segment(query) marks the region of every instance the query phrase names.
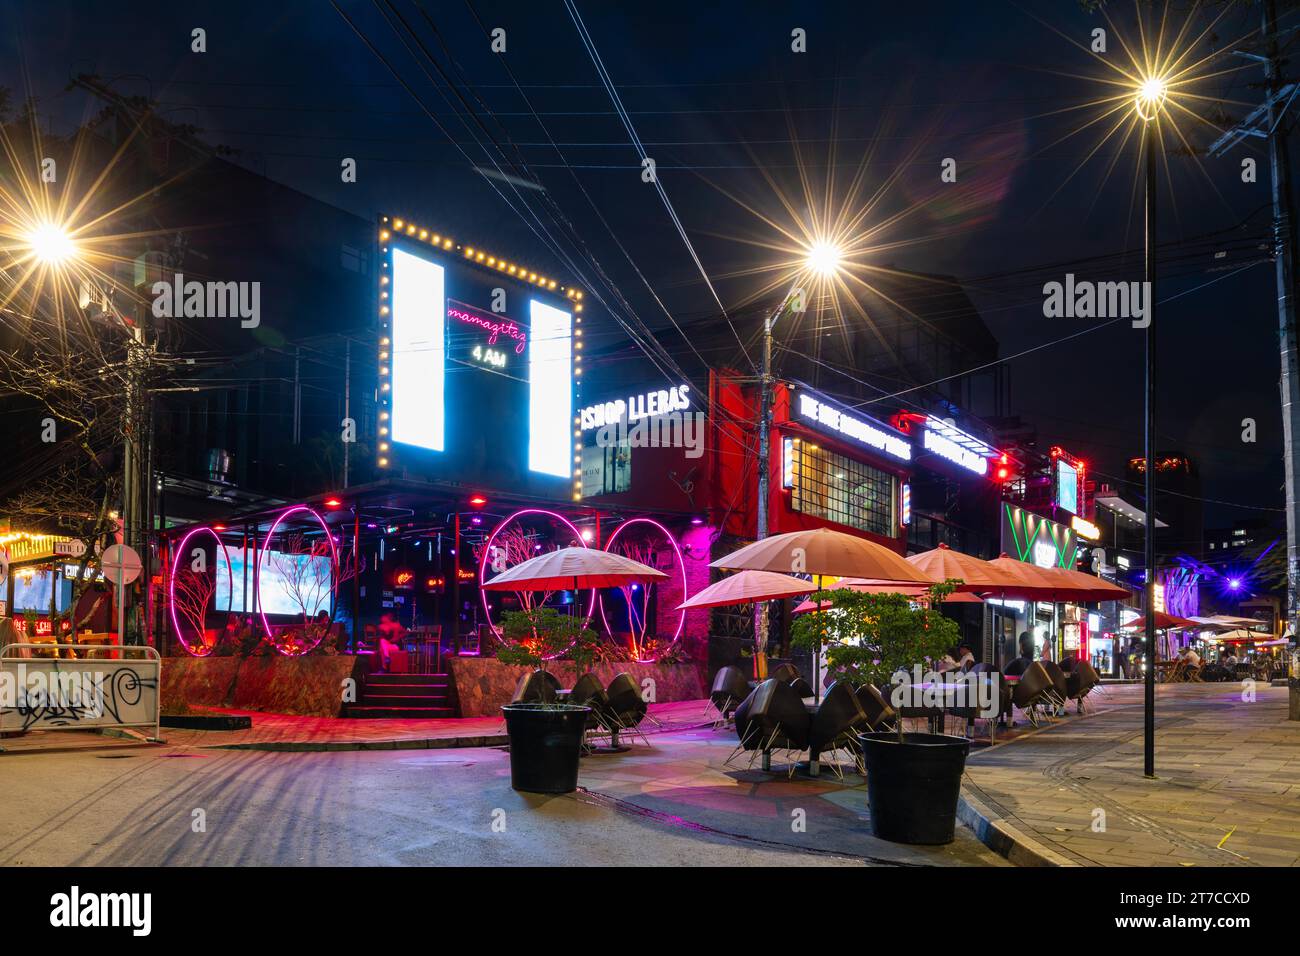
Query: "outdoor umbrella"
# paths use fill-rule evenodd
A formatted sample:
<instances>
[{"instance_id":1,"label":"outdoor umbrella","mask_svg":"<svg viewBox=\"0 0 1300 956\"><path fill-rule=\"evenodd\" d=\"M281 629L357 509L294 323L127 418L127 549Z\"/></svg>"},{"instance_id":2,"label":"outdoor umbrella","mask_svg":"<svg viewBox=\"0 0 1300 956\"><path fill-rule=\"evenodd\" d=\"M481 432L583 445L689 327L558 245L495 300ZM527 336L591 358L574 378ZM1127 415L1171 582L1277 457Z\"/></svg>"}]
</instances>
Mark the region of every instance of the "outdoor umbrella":
<instances>
[{"instance_id":1,"label":"outdoor umbrella","mask_svg":"<svg viewBox=\"0 0 1300 956\"><path fill-rule=\"evenodd\" d=\"M812 574L820 587L822 577L867 577L896 582L929 585L935 582L895 552L867 539L828 529L821 528L785 533L762 539L712 562L709 567L721 568L805 573ZM820 648L813 653L813 685L816 698L820 699Z\"/></svg>"},{"instance_id":2,"label":"outdoor umbrella","mask_svg":"<svg viewBox=\"0 0 1300 956\"><path fill-rule=\"evenodd\" d=\"M786 533L764 538L712 562L709 566L714 568L763 570L784 573L807 573L815 576L862 577L930 585L935 581L895 552L868 539L828 529L813 529Z\"/></svg>"},{"instance_id":3,"label":"outdoor umbrella","mask_svg":"<svg viewBox=\"0 0 1300 956\"><path fill-rule=\"evenodd\" d=\"M768 571L752 570L743 570L708 586L686 601L679 605L677 609L705 608L753 603L757 601L778 599L810 593L818 589L813 583L793 576Z\"/></svg>"},{"instance_id":4,"label":"outdoor umbrella","mask_svg":"<svg viewBox=\"0 0 1300 956\"><path fill-rule=\"evenodd\" d=\"M645 582L668 577L665 573L620 555L598 549L571 547L541 554L512 567L481 585L485 590L538 591L618 587L637 582Z\"/></svg>"},{"instance_id":5,"label":"outdoor umbrella","mask_svg":"<svg viewBox=\"0 0 1300 956\"><path fill-rule=\"evenodd\" d=\"M936 581L959 579L962 583L956 587L958 591L976 591L980 592L995 591L1018 580L1004 568L992 562L982 560L952 549L942 542L937 548L906 558L908 562Z\"/></svg>"},{"instance_id":6,"label":"outdoor umbrella","mask_svg":"<svg viewBox=\"0 0 1300 956\"><path fill-rule=\"evenodd\" d=\"M1093 602L1116 600L1125 600L1131 596L1131 592L1127 589L1094 576L1074 569L1055 567L1040 570L1059 580L1074 593L1079 596L1069 599L1074 601Z\"/></svg>"},{"instance_id":7,"label":"outdoor umbrella","mask_svg":"<svg viewBox=\"0 0 1300 956\"><path fill-rule=\"evenodd\" d=\"M1163 630L1189 628L1195 628L1200 626L1197 622L1184 618L1171 615L1161 611L1156 611L1154 615L1156 630ZM1146 621L1146 616L1140 616L1123 626L1123 629L1145 629Z\"/></svg>"}]
</instances>

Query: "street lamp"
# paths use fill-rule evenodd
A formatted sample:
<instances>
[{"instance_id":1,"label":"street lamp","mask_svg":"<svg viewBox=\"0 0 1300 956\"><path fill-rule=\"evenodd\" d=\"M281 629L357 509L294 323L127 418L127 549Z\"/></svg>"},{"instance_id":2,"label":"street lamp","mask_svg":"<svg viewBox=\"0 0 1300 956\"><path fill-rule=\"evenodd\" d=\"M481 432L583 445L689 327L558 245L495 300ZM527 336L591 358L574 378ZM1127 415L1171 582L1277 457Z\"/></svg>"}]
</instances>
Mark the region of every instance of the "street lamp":
<instances>
[{"instance_id":1,"label":"street lamp","mask_svg":"<svg viewBox=\"0 0 1300 956\"><path fill-rule=\"evenodd\" d=\"M1155 519L1155 456L1156 428L1155 403L1155 332L1154 315L1156 268L1155 259L1156 205L1156 148L1158 144L1159 115L1168 95L1168 82L1161 76L1147 76L1138 83L1134 95L1134 109L1144 124L1143 147L1145 151L1145 203L1144 232L1146 301L1145 328L1145 414L1144 441L1145 473L1145 531L1146 603L1144 629L1147 665L1144 684L1144 775L1154 777L1155 714L1155 599L1156 577Z\"/></svg>"},{"instance_id":2,"label":"street lamp","mask_svg":"<svg viewBox=\"0 0 1300 956\"><path fill-rule=\"evenodd\" d=\"M25 235L26 243L32 255L45 266L60 267L77 256L77 247L75 241L67 231L55 223L46 221L38 224Z\"/></svg>"},{"instance_id":3,"label":"street lamp","mask_svg":"<svg viewBox=\"0 0 1300 956\"><path fill-rule=\"evenodd\" d=\"M756 512L756 537L759 541L768 535L770 424L773 380L771 372L773 329L776 323L788 310L804 311L807 291L801 287L803 279L810 275L823 283L832 279L840 269L844 253L843 246L833 241L821 239L809 244L804 251L803 268L779 306L764 319L760 383L760 404L758 466L758 488ZM756 602L754 624L756 669L766 648L768 628L767 602ZM756 670L755 678L766 676Z\"/></svg>"}]
</instances>

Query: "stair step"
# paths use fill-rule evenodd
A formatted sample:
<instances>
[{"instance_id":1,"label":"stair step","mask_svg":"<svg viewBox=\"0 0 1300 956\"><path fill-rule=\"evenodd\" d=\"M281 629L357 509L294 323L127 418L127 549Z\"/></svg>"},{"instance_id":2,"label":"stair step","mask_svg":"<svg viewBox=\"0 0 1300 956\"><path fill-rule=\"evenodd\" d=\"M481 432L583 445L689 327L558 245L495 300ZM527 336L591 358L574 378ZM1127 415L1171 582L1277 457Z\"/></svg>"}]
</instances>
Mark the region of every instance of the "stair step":
<instances>
[{"instance_id":1,"label":"stair step","mask_svg":"<svg viewBox=\"0 0 1300 956\"><path fill-rule=\"evenodd\" d=\"M442 719L454 717L454 710L450 707L401 707L379 706L353 706L348 709L348 717L360 719L391 719L396 718L419 719Z\"/></svg>"},{"instance_id":2,"label":"stair step","mask_svg":"<svg viewBox=\"0 0 1300 956\"><path fill-rule=\"evenodd\" d=\"M401 683L382 683L376 684L367 682L365 689L387 693L413 692L418 693L435 693L447 691L451 686L447 683L411 683L407 682Z\"/></svg>"},{"instance_id":3,"label":"stair step","mask_svg":"<svg viewBox=\"0 0 1300 956\"><path fill-rule=\"evenodd\" d=\"M362 703L366 705L395 706L449 706L449 698L445 695L391 695L365 694Z\"/></svg>"},{"instance_id":4,"label":"stair step","mask_svg":"<svg viewBox=\"0 0 1300 956\"><path fill-rule=\"evenodd\" d=\"M437 674L369 674L365 679L366 683L375 685L388 684L445 684L449 682L449 675L444 673Z\"/></svg>"}]
</instances>

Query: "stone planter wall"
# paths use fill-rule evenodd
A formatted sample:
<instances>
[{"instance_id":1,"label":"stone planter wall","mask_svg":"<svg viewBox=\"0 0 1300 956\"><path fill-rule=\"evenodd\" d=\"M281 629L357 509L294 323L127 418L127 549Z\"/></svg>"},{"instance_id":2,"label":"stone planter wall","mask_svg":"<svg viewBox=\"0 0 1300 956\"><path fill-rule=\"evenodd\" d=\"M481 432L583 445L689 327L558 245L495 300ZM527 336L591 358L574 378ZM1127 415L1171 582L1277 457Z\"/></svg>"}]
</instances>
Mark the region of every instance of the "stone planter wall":
<instances>
[{"instance_id":1,"label":"stone planter wall","mask_svg":"<svg viewBox=\"0 0 1300 956\"><path fill-rule=\"evenodd\" d=\"M188 656L164 658L162 665L162 696L163 710L182 702L192 707L218 707L307 716L336 717L343 715L343 682L350 677L357 682L358 694L365 671L370 665L370 657L348 655L289 657L276 655L246 658L224 657L197 658Z\"/></svg>"},{"instance_id":2,"label":"stone planter wall","mask_svg":"<svg viewBox=\"0 0 1300 956\"><path fill-rule=\"evenodd\" d=\"M493 658L452 657L444 659L444 669L450 674L455 699L462 717L500 716L500 706L509 702L520 678L529 668L502 664ZM661 702L701 699L707 696L703 667L694 663L676 665L620 663L595 665L592 670L606 686L619 673L627 671L640 685L646 677L654 680L654 701ZM566 661L554 661L547 667L559 680L562 687L572 686L577 677L573 663Z\"/></svg>"}]
</instances>

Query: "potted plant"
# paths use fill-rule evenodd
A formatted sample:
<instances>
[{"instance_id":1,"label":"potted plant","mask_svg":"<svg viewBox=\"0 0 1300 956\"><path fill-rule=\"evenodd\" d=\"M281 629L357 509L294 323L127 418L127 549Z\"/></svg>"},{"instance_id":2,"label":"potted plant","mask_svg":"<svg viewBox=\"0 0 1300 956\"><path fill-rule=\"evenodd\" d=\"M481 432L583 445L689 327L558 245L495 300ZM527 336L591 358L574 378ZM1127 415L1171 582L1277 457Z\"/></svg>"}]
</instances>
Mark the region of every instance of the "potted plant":
<instances>
[{"instance_id":1,"label":"potted plant","mask_svg":"<svg viewBox=\"0 0 1300 956\"><path fill-rule=\"evenodd\" d=\"M590 708L547 701L513 703L503 706L509 739L512 787L517 790L542 793L567 793L576 789L581 744ZM502 626L503 646L497 650L497 659L506 664L527 666L545 674L549 661L563 653L592 647L594 636L583 620L560 614L554 608L539 607L504 613Z\"/></svg>"},{"instance_id":2,"label":"potted plant","mask_svg":"<svg viewBox=\"0 0 1300 956\"><path fill-rule=\"evenodd\" d=\"M795 622L793 642L819 654L824 643L830 670L840 678L881 687L897 708L898 696L889 694L897 673L910 671L917 663L930 672L947 648L959 642L958 625L932 608L952 589L952 581L931 588L928 605L920 605L908 596L894 593L867 593L844 589L825 591L812 596L817 603L830 602L829 610L804 615ZM925 733L903 733L901 719L895 732L859 734L867 771L868 801L873 832L882 839L911 844L941 844L953 841L960 784L970 744L965 737Z\"/></svg>"}]
</instances>

